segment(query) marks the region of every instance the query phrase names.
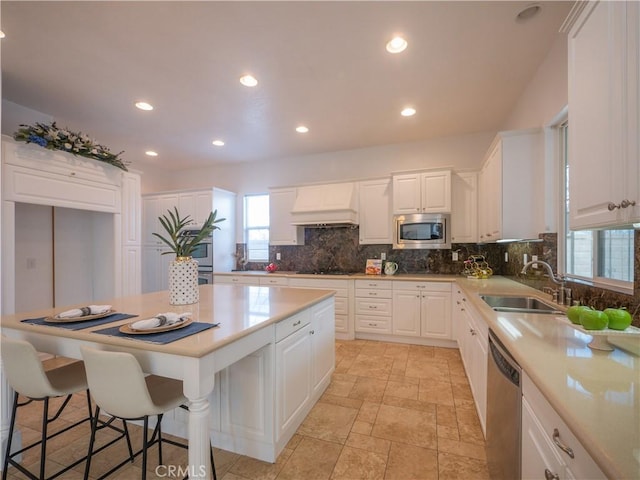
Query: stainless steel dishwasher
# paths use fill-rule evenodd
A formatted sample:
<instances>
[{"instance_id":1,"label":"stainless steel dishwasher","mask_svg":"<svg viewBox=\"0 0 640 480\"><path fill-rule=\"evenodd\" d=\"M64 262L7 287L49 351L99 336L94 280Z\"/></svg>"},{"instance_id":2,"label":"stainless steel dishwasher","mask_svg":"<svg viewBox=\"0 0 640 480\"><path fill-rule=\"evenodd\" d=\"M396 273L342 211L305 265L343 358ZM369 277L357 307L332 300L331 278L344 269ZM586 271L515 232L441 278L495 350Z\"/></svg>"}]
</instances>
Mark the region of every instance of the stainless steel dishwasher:
<instances>
[{"instance_id":1,"label":"stainless steel dishwasher","mask_svg":"<svg viewBox=\"0 0 640 480\"><path fill-rule=\"evenodd\" d=\"M493 332L489 329L489 348L487 382L487 423L486 427L487 439L487 459L490 477L496 480L512 480L521 478L521 404L522 400L521 379L521 368Z\"/></svg>"}]
</instances>

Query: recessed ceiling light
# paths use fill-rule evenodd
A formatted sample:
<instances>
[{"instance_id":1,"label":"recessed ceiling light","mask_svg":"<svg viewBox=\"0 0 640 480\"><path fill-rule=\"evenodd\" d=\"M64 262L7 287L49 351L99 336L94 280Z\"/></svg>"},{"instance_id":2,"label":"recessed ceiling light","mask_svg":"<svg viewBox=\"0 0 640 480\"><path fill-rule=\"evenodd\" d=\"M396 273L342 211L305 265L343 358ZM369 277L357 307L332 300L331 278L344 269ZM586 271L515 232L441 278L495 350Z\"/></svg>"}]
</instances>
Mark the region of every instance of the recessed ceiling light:
<instances>
[{"instance_id":1,"label":"recessed ceiling light","mask_svg":"<svg viewBox=\"0 0 640 480\"><path fill-rule=\"evenodd\" d=\"M517 14L516 19L517 22L524 22L529 20L535 16L541 11L542 7L539 3L534 3L527 6Z\"/></svg>"},{"instance_id":2,"label":"recessed ceiling light","mask_svg":"<svg viewBox=\"0 0 640 480\"><path fill-rule=\"evenodd\" d=\"M407 117L412 116L416 114L416 112L415 108L410 107L406 107L408 108L404 108L401 112L401 115Z\"/></svg>"},{"instance_id":3,"label":"recessed ceiling light","mask_svg":"<svg viewBox=\"0 0 640 480\"><path fill-rule=\"evenodd\" d=\"M135 105L137 108L142 110L149 111L153 110L154 107L150 104L146 102L140 101L141 102L136 102Z\"/></svg>"},{"instance_id":4,"label":"recessed ceiling light","mask_svg":"<svg viewBox=\"0 0 640 480\"><path fill-rule=\"evenodd\" d=\"M386 44L386 50L390 53L399 53L403 51L407 48L408 44L404 38L400 36L396 36Z\"/></svg>"},{"instance_id":5,"label":"recessed ceiling light","mask_svg":"<svg viewBox=\"0 0 640 480\"><path fill-rule=\"evenodd\" d=\"M148 150L150 151L146 151L145 153L147 156L156 157L158 156L158 153L154 151Z\"/></svg>"},{"instance_id":6,"label":"recessed ceiling light","mask_svg":"<svg viewBox=\"0 0 640 480\"><path fill-rule=\"evenodd\" d=\"M307 133L309 132L309 128L305 126L301 125L295 128L296 132L301 133Z\"/></svg>"},{"instance_id":7,"label":"recessed ceiling light","mask_svg":"<svg viewBox=\"0 0 640 480\"><path fill-rule=\"evenodd\" d=\"M225 145L224 141L220 140L215 140L211 143L215 146L223 146Z\"/></svg>"},{"instance_id":8,"label":"recessed ceiling light","mask_svg":"<svg viewBox=\"0 0 640 480\"><path fill-rule=\"evenodd\" d=\"M240 83L245 86L250 87L255 87L258 83L257 79L251 75L245 75L241 77L240 78Z\"/></svg>"}]
</instances>

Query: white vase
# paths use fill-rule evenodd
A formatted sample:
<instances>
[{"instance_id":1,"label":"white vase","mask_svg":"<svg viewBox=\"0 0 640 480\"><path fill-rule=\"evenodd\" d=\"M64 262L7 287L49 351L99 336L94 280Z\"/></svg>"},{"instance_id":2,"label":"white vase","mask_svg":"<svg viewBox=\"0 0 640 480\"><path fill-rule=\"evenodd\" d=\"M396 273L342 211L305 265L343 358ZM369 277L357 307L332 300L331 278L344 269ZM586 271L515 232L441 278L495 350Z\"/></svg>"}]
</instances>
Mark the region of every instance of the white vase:
<instances>
[{"instance_id":1,"label":"white vase","mask_svg":"<svg viewBox=\"0 0 640 480\"><path fill-rule=\"evenodd\" d=\"M177 258L169 263L169 303L172 305L185 305L197 303L199 300L198 275L198 262L190 257L175 257Z\"/></svg>"}]
</instances>

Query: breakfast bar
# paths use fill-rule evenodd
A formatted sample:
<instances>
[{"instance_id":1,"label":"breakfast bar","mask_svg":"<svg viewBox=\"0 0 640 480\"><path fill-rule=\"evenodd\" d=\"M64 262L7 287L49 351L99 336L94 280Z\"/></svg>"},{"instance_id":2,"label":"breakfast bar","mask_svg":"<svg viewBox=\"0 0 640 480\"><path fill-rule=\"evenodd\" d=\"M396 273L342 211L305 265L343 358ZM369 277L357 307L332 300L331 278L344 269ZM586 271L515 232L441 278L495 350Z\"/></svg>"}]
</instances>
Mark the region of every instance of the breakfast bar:
<instances>
[{"instance_id":1,"label":"breakfast bar","mask_svg":"<svg viewBox=\"0 0 640 480\"><path fill-rule=\"evenodd\" d=\"M241 438L235 440L240 453L251 454L263 459L273 461L328 384L334 368L334 291L227 285L201 285L200 302L194 305L176 306L169 305L167 291L119 298L109 302L115 312L129 314L137 317L82 329L61 328L54 323L40 325L23 322L28 318L50 317L72 306L1 316L2 335L29 341L39 351L81 360L80 346L86 345L104 350L130 352L137 358L145 372L182 380L184 393L189 400L188 433L190 478L210 478L208 450L211 434L211 413L210 397L214 389L215 375L261 349L265 351L261 382L269 387L263 399L264 435L259 442ZM196 333L165 344L149 342L143 335L117 336L98 332L108 327L119 327L169 311L191 314L193 324L216 324ZM286 355L279 355L276 344L296 335L303 339L297 343L306 356L301 363L298 358L292 368L307 368L315 374L313 389L290 413L278 407L291 389L296 373L290 378L280 368L276 363L286 359ZM2 443L6 445L9 420L3 407L1 422ZM9 391L3 376L2 390ZM231 398L226 403L232 403L241 399ZM273 389L274 377L278 387ZM234 432L226 432L231 438Z\"/></svg>"}]
</instances>

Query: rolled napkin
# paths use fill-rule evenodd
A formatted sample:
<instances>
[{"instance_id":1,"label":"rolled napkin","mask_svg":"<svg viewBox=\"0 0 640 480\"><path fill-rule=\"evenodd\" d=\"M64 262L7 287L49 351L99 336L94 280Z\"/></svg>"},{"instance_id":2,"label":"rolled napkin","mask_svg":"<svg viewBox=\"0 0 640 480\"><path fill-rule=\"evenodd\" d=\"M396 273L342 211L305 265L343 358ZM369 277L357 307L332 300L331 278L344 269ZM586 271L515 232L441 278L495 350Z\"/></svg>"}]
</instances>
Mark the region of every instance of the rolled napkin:
<instances>
[{"instance_id":1,"label":"rolled napkin","mask_svg":"<svg viewBox=\"0 0 640 480\"><path fill-rule=\"evenodd\" d=\"M73 318L86 316L91 315L95 315L105 313L111 310L112 305L88 305L90 306L73 309L59 313L57 316L59 318Z\"/></svg>"},{"instance_id":2,"label":"rolled napkin","mask_svg":"<svg viewBox=\"0 0 640 480\"><path fill-rule=\"evenodd\" d=\"M148 319L137 321L131 324L130 327L135 330L145 330L168 326L183 322L191 317L191 313L184 313L180 314L172 312L167 312L165 313L160 313Z\"/></svg>"}]
</instances>

